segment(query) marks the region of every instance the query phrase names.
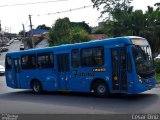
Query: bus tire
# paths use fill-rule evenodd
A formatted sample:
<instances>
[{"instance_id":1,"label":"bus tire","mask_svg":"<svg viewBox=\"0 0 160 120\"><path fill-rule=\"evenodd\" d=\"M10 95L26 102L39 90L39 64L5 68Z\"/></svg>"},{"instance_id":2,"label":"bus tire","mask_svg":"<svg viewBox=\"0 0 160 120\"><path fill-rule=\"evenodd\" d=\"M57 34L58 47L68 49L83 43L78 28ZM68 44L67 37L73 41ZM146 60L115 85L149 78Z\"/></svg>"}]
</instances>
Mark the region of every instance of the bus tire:
<instances>
[{"instance_id":1,"label":"bus tire","mask_svg":"<svg viewBox=\"0 0 160 120\"><path fill-rule=\"evenodd\" d=\"M42 89L42 84L37 80L35 81L33 81L32 84L32 88L33 92L37 94L41 94L43 90Z\"/></svg>"},{"instance_id":2,"label":"bus tire","mask_svg":"<svg viewBox=\"0 0 160 120\"><path fill-rule=\"evenodd\" d=\"M98 81L96 82L95 82L93 87L94 93L95 96L98 97L108 97L109 95L109 89L107 84L103 81Z\"/></svg>"}]
</instances>

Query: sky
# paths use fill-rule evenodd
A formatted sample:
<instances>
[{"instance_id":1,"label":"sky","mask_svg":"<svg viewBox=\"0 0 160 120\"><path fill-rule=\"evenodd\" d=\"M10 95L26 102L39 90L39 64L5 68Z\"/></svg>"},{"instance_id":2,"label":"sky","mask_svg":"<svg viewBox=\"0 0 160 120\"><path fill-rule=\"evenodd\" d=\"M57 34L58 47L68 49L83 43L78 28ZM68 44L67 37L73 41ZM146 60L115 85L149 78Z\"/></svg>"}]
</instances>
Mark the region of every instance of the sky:
<instances>
[{"instance_id":1,"label":"sky","mask_svg":"<svg viewBox=\"0 0 160 120\"><path fill-rule=\"evenodd\" d=\"M35 28L39 25L40 25L44 24L50 27L53 25L58 18L62 18L67 17L73 22L80 22L85 21L88 25L93 27L98 25L98 22L100 22L104 19L97 19L100 15L100 11L92 7L93 3L89 0L0 0L0 19L2 26L3 31L14 33L18 33L19 31L23 30L22 24L24 24L26 32L30 29L29 25L30 25L29 19L29 15L32 15L32 20L33 28ZM146 10L148 5L153 7L154 3L155 3L159 1L160 0L133 0L132 4L130 4L134 6L134 9L141 9L144 11ZM37 4L29 4L25 5L23 4L30 3L36 3L37 1ZM48 15L48 13L56 13L59 12L58 14L52 14ZM71 9L76 9L74 8L83 8L81 9L73 10ZM68 12L61 12L67 10L72 10ZM84 6L91 6L89 7L85 7L84 9ZM46 3L41 3L43 2L48 2Z\"/></svg>"}]
</instances>

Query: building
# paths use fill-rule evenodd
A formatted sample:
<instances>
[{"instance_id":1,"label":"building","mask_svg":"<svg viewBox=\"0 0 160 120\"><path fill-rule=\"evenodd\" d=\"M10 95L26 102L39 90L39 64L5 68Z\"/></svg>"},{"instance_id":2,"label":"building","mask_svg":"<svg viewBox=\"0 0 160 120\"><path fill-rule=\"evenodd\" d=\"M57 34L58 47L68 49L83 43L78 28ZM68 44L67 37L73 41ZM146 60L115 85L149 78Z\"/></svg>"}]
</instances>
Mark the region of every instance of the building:
<instances>
[{"instance_id":1,"label":"building","mask_svg":"<svg viewBox=\"0 0 160 120\"><path fill-rule=\"evenodd\" d=\"M2 46L9 42L9 40L6 36L5 38L5 32L1 31L0 32L0 46Z\"/></svg>"},{"instance_id":2,"label":"building","mask_svg":"<svg viewBox=\"0 0 160 120\"><path fill-rule=\"evenodd\" d=\"M99 40L107 38L107 35L103 34L91 34L90 36L92 40Z\"/></svg>"},{"instance_id":3,"label":"building","mask_svg":"<svg viewBox=\"0 0 160 120\"><path fill-rule=\"evenodd\" d=\"M34 29L31 31L27 32L27 36L32 36L34 39L39 40L44 38L44 34L45 36L47 32L48 33L49 30L45 29L41 29L37 28L38 29Z\"/></svg>"}]
</instances>

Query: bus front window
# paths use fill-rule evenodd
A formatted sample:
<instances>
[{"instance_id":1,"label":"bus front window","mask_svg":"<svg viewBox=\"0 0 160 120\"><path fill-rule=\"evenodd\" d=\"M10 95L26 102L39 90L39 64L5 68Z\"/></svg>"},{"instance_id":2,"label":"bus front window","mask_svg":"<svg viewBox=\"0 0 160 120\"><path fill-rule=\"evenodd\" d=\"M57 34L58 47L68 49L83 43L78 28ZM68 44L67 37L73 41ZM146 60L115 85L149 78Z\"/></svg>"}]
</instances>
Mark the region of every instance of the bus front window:
<instances>
[{"instance_id":1,"label":"bus front window","mask_svg":"<svg viewBox=\"0 0 160 120\"><path fill-rule=\"evenodd\" d=\"M141 77L143 78L147 78L153 76L155 74L152 60L151 58L152 58L150 54L151 53L149 49L149 46L143 47L145 46L141 47L137 45L136 45L132 47L132 50L133 54L136 67L137 74Z\"/></svg>"},{"instance_id":2,"label":"bus front window","mask_svg":"<svg viewBox=\"0 0 160 120\"><path fill-rule=\"evenodd\" d=\"M146 53L147 57L147 59L151 60L152 59L152 55L150 46L147 40L143 38L132 38L131 41L134 45L138 46Z\"/></svg>"}]
</instances>

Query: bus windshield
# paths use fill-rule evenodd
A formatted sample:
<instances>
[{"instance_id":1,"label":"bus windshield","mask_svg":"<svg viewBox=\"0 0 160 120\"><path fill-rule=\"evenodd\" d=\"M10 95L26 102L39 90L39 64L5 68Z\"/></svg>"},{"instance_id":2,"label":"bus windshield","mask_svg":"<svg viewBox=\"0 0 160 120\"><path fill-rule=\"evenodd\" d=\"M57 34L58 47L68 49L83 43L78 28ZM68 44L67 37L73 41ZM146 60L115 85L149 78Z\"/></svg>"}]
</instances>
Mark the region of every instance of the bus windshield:
<instances>
[{"instance_id":1,"label":"bus windshield","mask_svg":"<svg viewBox=\"0 0 160 120\"><path fill-rule=\"evenodd\" d=\"M152 55L150 46L147 40L143 38L134 38L136 39L131 39L132 43L137 46L139 46L143 51L144 52L145 52L146 57L148 60L152 60Z\"/></svg>"},{"instance_id":2,"label":"bus windshield","mask_svg":"<svg viewBox=\"0 0 160 120\"><path fill-rule=\"evenodd\" d=\"M155 73L153 62L152 57L151 49L149 44L147 40L143 38L136 38L131 40L134 45L132 48L132 52L133 52L134 59L136 66L136 70L139 76L140 75L142 77L150 77L154 75Z\"/></svg>"},{"instance_id":3,"label":"bus windshield","mask_svg":"<svg viewBox=\"0 0 160 120\"><path fill-rule=\"evenodd\" d=\"M138 74L142 77L149 77L154 75L154 71L153 62L151 58L151 57L148 52L147 52L141 47L136 45L132 47L132 51L133 53L134 59L136 66L136 70Z\"/></svg>"}]
</instances>

